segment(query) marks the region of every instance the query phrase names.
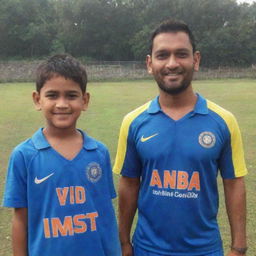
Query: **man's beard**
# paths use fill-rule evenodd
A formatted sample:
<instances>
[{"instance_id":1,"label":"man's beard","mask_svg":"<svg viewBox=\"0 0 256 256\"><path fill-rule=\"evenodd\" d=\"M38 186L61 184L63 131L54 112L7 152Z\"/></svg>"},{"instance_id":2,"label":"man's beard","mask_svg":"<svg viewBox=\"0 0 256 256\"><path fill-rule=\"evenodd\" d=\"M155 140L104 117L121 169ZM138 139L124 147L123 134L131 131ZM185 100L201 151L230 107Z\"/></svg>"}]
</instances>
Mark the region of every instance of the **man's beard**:
<instances>
[{"instance_id":1,"label":"man's beard","mask_svg":"<svg viewBox=\"0 0 256 256\"><path fill-rule=\"evenodd\" d=\"M176 87L170 87L166 86L162 83L161 82L157 82L158 85L160 89L168 94L172 95L176 95L179 94L184 91L190 86L191 82L191 80L185 80L183 81L182 81L181 85Z\"/></svg>"},{"instance_id":2,"label":"man's beard","mask_svg":"<svg viewBox=\"0 0 256 256\"><path fill-rule=\"evenodd\" d=\"M168 86L168 84L163 81L165 80L161 79L157 79L157 77L155 77L157 83L160 89L168 94L172 95L176 95L179 94L187 89L190 85L193 78L193 71L192 71L190 72L189 72L179 84L172 86L173 85ZM173 82L174 84L176 83L174 82Z\"/></svg>"}]
</instances>

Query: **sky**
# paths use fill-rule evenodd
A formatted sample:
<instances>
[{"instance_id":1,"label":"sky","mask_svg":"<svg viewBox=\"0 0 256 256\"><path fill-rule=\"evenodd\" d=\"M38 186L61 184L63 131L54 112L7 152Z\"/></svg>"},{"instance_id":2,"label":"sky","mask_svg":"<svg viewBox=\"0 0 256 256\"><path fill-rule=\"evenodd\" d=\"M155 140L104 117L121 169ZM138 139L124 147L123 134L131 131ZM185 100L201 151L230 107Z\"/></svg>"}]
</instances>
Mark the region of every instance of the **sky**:
<instances>
[{"instance_id":1,"label":"sky","mask_svg":"<svg viewBox=\"0 0 256 256\"><path fill-rule=\"evenodd\" d=\"M252 4L250 3L256 2L256 0L237 0L238 3L247 3Z\"/></svg>"}]
</instances>

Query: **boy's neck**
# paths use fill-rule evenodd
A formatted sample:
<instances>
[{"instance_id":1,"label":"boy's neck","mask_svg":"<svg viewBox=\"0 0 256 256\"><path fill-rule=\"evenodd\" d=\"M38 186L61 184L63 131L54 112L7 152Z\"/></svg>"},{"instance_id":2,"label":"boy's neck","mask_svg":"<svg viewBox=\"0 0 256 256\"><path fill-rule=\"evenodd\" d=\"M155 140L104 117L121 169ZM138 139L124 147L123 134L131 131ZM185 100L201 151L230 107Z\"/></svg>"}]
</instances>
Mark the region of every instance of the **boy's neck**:
<instances>
[{"instance_id":1,"label":"boy's neck","mask_svg":"<svg viewBox=\"0 0 256 256\"><path fill-rule=\"evenodd\" d=\"M80 138L81 134L76 128L68 129L54 129L46 126L43 130L43 132L47 139L51 139L70 140L68 139L72 138L79 136Z\"/></svg>"},{"instance_id":2,"label":"boy's neck","mask_svg":"<svg viewBox=\"0 0 256 256\"><path fill-rule=\"evenodd\" d=\"M81 133L77 129L71 130L64 130L66 129L61 130L57 130L49 129L47 127L43 129L43 133L51 147L66 159L71 160L75 158L76 156L81 150L83 146L83 137Z\"/></svg>"}]
</instances>

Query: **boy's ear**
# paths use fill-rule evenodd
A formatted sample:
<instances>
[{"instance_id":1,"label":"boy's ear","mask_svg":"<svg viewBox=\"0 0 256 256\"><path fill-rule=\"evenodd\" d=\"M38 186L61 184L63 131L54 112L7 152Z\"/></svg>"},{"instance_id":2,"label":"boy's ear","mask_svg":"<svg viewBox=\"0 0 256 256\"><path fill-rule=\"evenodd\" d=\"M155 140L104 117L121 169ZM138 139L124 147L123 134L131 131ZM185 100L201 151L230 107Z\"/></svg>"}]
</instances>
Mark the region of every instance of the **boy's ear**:
<instances>
[{"instance_id":1,"label":"boy's ear","mask_svg":"<svg viewBox=\"0 0 256 256\"><path fill-rule=\"evenodd\" d=\"M37 91L33 91L32 95L33 101L35 105L36 110L40 111L41 109L40 99L40 95Z\"/></svg>"},{"instance_id":2,"label":"boy's ear","mask_svg":"<svg viewBox=\"0 0 256 256\"><path fill-rule=\"evenodd\" d=\"M90 94L87 92L85 92L83 96L83 102L84 100L83 105L83 109L81 110L86 111L87 110L90 98Z\"/></svg>"}]
</instances>

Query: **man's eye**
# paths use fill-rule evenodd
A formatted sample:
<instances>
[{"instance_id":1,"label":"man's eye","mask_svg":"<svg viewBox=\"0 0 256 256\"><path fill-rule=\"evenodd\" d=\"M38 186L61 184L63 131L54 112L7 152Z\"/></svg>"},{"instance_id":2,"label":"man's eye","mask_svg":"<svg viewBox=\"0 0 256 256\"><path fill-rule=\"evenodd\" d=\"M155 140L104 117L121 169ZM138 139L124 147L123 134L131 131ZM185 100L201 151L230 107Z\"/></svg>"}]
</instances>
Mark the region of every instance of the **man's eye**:
<instances>
[{"instance_id":1,"label":"man's eye","mask_svg":"<svg viewBox=\"0 0 256 256\"><path fill-rule=\"evenodd\" d=\"M157 54L156 57L158 59L163 59L167 57L168 55L165 53L160 53L162 54Z\"/></svg>"},{"instance_id":2,"label":"man's eye","mask_svg":"<svg viewBox=\"0 0 256 256\"><path fill-rule=\"evenodd\" d=\"M188 54L184 52L181 52L176 55L180 58L185 58L189 55Z\"/></svg>"}]
</instances>

